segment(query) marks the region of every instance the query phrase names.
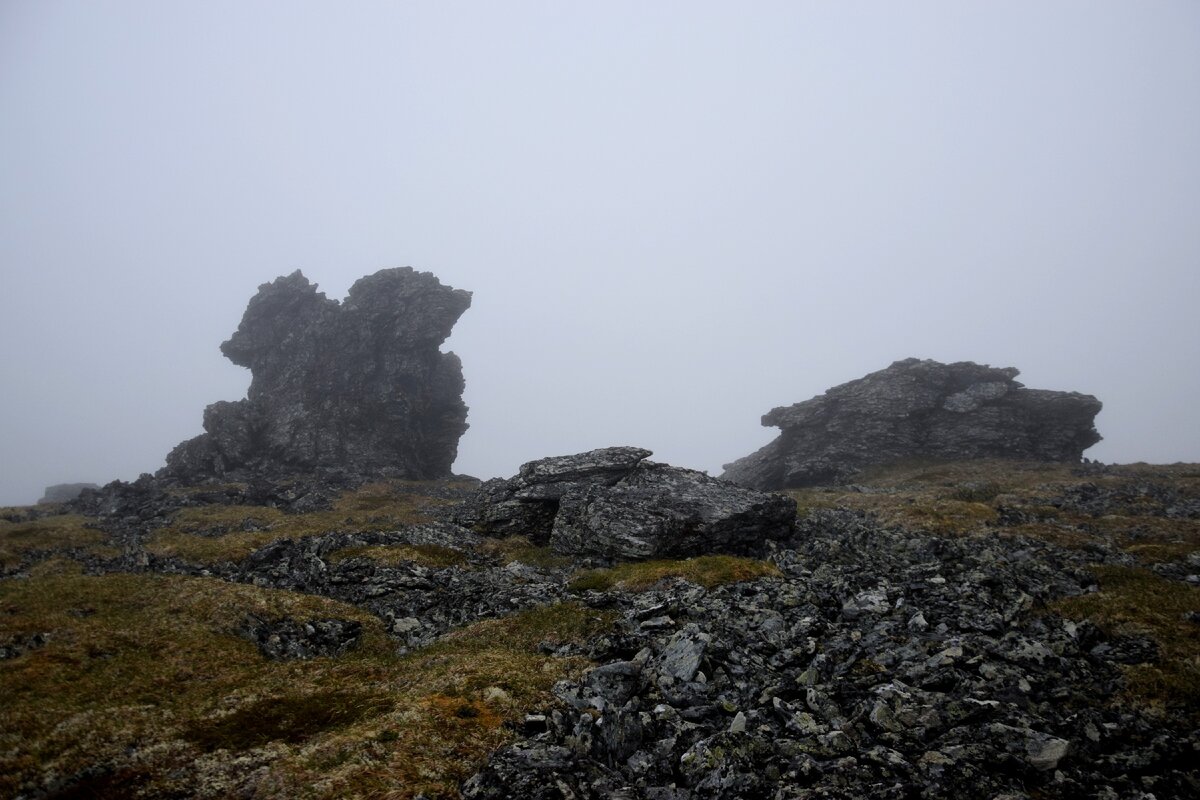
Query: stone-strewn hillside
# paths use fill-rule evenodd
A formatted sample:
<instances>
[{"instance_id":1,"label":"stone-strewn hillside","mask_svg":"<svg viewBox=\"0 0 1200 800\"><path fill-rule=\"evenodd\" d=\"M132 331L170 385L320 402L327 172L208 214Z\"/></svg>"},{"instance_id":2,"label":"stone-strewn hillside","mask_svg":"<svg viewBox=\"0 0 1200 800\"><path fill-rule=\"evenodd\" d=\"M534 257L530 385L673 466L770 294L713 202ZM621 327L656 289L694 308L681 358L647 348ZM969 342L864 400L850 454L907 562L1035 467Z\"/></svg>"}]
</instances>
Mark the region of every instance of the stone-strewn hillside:
<instances>
[{"instance_id":1,"label":"stone-strewn hillside","mask_svg":"<svg viewBox=\"0 0 1200 800\"><path fill-rule=\"evenodd\" d=\"M450 523L478 484L392 481L345 487L305 477L189 487L151 479L87 492L71 504L3 510L0 530L0 797L402 797L687 798L930 797L1153 798L1200 797L1200 587L1200 465L1111 467L974 461L918 464L861 474L856 485L799 490L795 531L742 554L628 562L558 553L508 531L497 539Z\"/></svg>"}]
</instances>

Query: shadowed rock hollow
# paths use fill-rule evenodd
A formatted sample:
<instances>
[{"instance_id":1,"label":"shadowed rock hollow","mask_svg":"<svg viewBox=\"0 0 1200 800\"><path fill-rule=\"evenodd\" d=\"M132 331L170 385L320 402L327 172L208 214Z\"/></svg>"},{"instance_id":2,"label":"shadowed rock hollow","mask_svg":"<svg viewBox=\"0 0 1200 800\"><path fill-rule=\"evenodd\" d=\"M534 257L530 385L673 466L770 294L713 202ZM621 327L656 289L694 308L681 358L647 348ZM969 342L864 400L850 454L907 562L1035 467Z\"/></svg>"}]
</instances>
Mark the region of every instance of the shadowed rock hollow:
<instances>
[{"instance_id":1,"label":"shadowed rock hollow","mask_svg":"<svg viewBox=\"0 0 1200 800\"><path fill-rule=\"evenodd\" d=\"M839 482L852 477L864 467L918 458L957 460L981 458L1009 458L1040 461L1078 462L1084 450L1102 439L1093 424L1102 404L1094 396L1068 392L1028 389L1013 379L1020 373L1014 368L994 368L969 362L945 364L931 360L906 359L864 377L830 389L824 394L791 406L775 408L762 418L762 425L782 428L781 436L760 450L725 466L724 479L763 490Z\"/></svg>"},{"instance_id":2,"label":"shadowed rock hollow","mask_svg":"<svg viewBox=\"0 0 1200 800\"><path fill-rule=\"evenodd\" d=\"M344 302L328 299L298 271L259 287L234 335L220 346L224 355L253 374L246 400L210 404L204 412L205 433L176 446L159 476L193 482L210 478L242 478L327 470L412 479L429 479L450 476L459 439L467 428L461 363L457 356L438 349L471 301L471 293L442 285L434 275L407 267L382 270L355 282Z\"/></svg>"}]
</instances>

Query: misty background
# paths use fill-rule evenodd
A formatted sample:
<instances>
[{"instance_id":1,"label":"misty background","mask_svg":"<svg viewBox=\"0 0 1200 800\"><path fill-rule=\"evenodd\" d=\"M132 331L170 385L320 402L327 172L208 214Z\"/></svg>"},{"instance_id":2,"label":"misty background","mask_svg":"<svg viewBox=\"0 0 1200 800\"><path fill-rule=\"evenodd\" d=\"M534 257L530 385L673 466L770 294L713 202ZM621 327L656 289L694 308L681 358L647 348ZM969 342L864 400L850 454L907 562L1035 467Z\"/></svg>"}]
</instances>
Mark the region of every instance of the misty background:
<instances>
[{"instance_id":1,"label":"misty background","mask_svg":"<svg viewBox=\"0 0 1200 800\"><path fill-rule=\"evenodd\" d=\"M1106 404L1096 423L1105 440L1084 455L1108 461L1200 461L1200 3L1180 2L603 2L69 2L8 0L0 4L0 370L0 504L33 503L48 483L131 479L160 467L172 446L201 432L204 405L243 397L251 375L219 354L258 285L298 269L338 300L356 279L382 268L411 265L475 296L445 348L462 356L470 414L455 470L485 478L511 475L524 460L612 445L644 445L660 460L713 472L774 438L758 417L909 356L1019 367L1026 386L1093 393Z\"/></svg>"}]
</instances>

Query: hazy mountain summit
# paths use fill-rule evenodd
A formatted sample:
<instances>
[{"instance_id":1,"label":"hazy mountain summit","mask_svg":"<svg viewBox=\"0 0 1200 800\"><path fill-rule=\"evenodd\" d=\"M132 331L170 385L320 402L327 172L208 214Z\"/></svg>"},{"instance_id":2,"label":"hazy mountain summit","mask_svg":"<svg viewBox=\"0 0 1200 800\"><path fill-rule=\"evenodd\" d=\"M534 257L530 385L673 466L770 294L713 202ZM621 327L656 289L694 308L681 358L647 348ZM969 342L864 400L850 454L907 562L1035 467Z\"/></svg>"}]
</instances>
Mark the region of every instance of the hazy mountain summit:
<instances>
[{"instance_id":1,"label":"hazy mountain summit","mask_svg":"<svg viewBox=\"0 0 1200 800\"><path fill-rule=\"evenodd\" d=\"M449 476L466 413L459 359L438 349L471 297L407 267L358 280L343 303L328 300L298 272L262 286L222 352L254 373L247 399L208 406L203 435L177 446L160 474L81 491L75 500L0 511L0 691L8 702L0 729L0 797L342 798L351 796L688 800L835 797L1194 797L1200 598L1200 472L1195 465L1115 467L1069 463L1099 438L1091 422L1101 405L1093 396L1024 389L1010 369L909 359L764 418L785 429L777 442L729 468L740 481L785 484L856 477L857 486L763 491L649 460L645 448L614 447L529 461L512 478L479 482ZM940 462L858 471L871 464L916 457Z\"/></svg>"},{"instance_id":2,"label":"hazy mountain summit","mask_svg":"<svg viewBox=\"0 0 1200 800\"><path fill-rule=\"evenodd\" d=\"M169 455L160 476L187 481L333 470L382 477L429 479L450 476L460 437L467 430L467 408L462 399L464 381L459 357L438 349L471 301L471 293L443 285L433 274L406 267L382 270L355 282L344 302L328 299L298 271L261 286L249 303L237 331L220 348L230 360L253 371L246 400L213 403L204 410L204 434L179 444Z\"/></svg>"},{"instance_id":3,"label":"hazy mountain summit","mask_svg":"<svg viewBox=\"0 0 1200 800\"><path fill-rule=\"evenodd\" d=\"M797 404L775 408L762 418L762 425L782 428L781 436L758 451L725 466L723 478L752 488L775 489L841 482L857 474L864 467L918 459L962 460L984 458L1003 458L1055 462L1078 462L1084 450L1101 440L1093 421L1103 404L1094 396L1070 392L1028 389L1014 379L1020 372L1014 368L994 368L969 362L944 363L909 358Z\"/></svg>"}]
</instances>

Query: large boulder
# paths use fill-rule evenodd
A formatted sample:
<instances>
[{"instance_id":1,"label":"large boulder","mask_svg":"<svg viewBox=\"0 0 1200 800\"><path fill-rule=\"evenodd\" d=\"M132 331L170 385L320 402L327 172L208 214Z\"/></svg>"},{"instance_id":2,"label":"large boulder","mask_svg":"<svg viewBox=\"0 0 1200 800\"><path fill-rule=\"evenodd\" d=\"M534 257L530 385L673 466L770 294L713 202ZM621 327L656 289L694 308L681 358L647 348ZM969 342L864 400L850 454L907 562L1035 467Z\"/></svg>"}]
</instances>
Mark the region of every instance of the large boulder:
<instances>
[{"instance_id":1,"label":"large boulder","mask_svg":"<svg viewBox=\"0 0 1200 800\"><path fill-rule=\"evenodd\" d=\"M766 540L787 538L794 529L796 506L792 498L745 489L699 472L646 461L651 451L632 447L614 447L568 456L548 458L524 464L512 479L485 482L476 496L457 509L456 521L489 536L521 534L564 554L626 560L688 556L713 552L752 552Z\"/></svg>"},{"instance_id":2,"label":"large boulder","mask_svg":"<svg viewBox=\"0 0 1200 800\"><path fill-rule=\"evenodd\" d=\"M915 459L959 460L981 458L1001 458L1078 463L1084 450L1102 439L1093 424L1102 404L1093 396L1078 393L1028 389L1014 379L1019 374L1016 368L994 368L969 362L945 364L930 360L907 359L854 381L829 389L825 394L791 406L775 408L762 418L762 425L780 427L782 435L759 451L725 466L723 478L747 487L777 489L847 481L865 467Z\"/></svg>"},{"instance_id":3,"label":"large boulder","mask_svg":"<svg viewBox=\"0 0 1200 800\"><path fill-rule=\"evenodd\" d=\"M298 271L262 286L250 301L238 329L220 348L231 361L252 370L252 380L246 400L210 404L204 414L205 434L179 444L170 454L160 476L192 482L212 478L234 479L326 471L416 479L450 476L459 439L467 428L461 364L457 356L439 349L462 313L470 306L471 293L442 285L434 275L406 267L383 270L355 282L344 302L328 299Z\"/></svg>"}]
</instances>

